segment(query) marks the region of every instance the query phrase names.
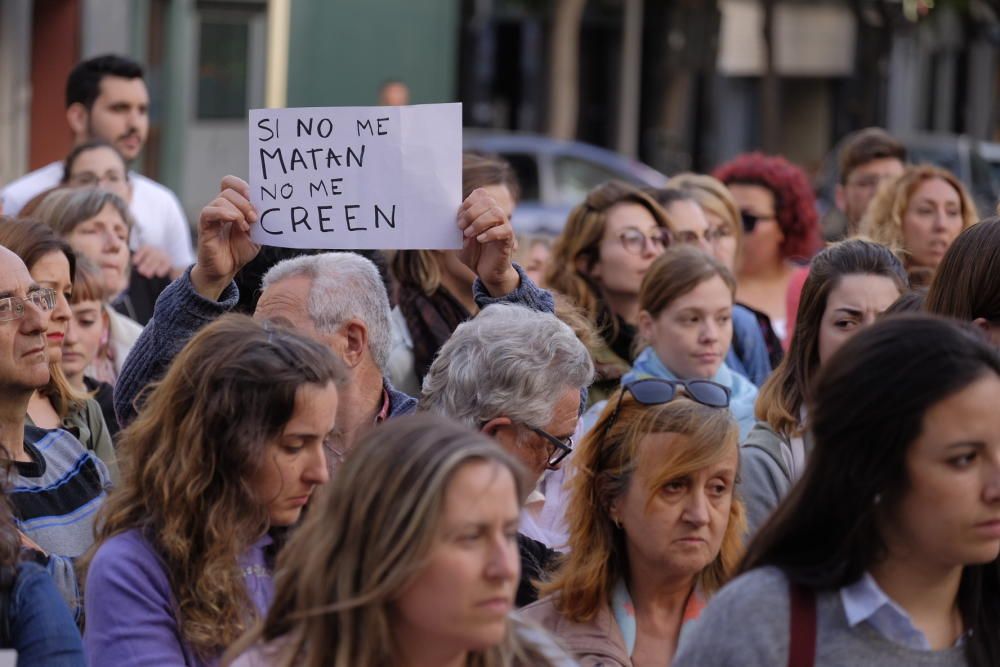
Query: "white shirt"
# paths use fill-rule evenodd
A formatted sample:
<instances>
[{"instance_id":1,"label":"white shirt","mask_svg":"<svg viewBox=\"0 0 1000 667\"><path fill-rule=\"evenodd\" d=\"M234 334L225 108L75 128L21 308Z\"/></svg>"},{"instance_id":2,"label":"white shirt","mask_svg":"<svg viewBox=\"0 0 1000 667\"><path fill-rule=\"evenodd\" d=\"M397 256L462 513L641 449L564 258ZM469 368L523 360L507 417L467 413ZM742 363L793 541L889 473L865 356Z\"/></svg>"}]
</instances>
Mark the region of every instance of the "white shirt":
<instances>
[{"instance_id":1,"label":"white shirt","mask_svg":"<svg viewBox=\"0 0 1000 667\"><path fill-rule=\"evenodd\" d=\"M133 190L130 208L136 224L131 236L131 245L134 250L146 244L160 249L168 254L174 267L183 269L194 262L190 228L177 197L167 188L152 180L134 172L129 172ZM50 188L58 186L62 178L64 166L60 160L30 173L8 184L0 193L3 203L4 215L16 216L33 197Z\"/></svg>"}]
</instances>

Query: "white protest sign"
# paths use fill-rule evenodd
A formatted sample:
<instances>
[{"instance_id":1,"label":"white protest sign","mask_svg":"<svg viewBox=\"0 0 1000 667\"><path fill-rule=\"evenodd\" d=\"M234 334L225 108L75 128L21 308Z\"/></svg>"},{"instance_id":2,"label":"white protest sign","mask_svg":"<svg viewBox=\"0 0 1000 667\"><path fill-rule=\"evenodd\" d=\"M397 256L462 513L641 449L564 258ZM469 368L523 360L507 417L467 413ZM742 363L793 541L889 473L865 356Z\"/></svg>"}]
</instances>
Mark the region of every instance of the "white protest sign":
<instances>
[{"instance_id":1,"label":"white protest sign","mask_svg":"<svg viewBox=\"0 0 1000 667\"><path fill-rule=\"evenodd\" d=\"M461 201L462 112L460 103L391 107L358 107L255 109L249 111L250 198L261 219L252 228L252 239L259 244L289 248L364 249L461 249L463 237L455 222Z\"/></svg>"}]
</instances>

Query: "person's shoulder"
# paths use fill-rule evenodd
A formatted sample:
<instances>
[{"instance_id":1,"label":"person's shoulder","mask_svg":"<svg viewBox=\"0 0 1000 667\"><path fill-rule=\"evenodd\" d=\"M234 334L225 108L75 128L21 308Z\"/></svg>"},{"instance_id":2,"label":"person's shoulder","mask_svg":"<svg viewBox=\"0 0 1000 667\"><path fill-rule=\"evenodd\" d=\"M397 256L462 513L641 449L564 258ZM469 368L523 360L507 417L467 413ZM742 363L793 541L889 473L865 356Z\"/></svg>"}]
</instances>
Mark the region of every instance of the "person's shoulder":
<instances>
[{"instance_id":1,"label":"person's shoulder","mask_svg":"<svg viewBox=\"0 0 1000 667\"><path fill-rule=\"evenodd\" d=\"M762 567L756 568L737 577L725 585L710 601L710 605L723 606L746 606L750 609L758 607L765 607L772 603L783 603L787 606L788 594L788 580L785 574L777 567Z\"/></svg>"},{"instance_id":2,"label":"person's shoulder","mask_svg":"<svg viewBox=\"0 0 1000 667\"><path fill-rule=\"evenodd\" d=\"M135 172L129 173L133 183L133 195L137 197L156 199L162 199L177 200L176 194L170 189L164 185L150 178Z\"/></svg>"},{"instance_id":3,"label":"person's shoulder","mask_svg":"<svg viewBox=\"0 0 1000 667\"><path fill-rule=\"evenodd\" d=\"M3 196L10 199L19 206L22 206L35 195L58 184L61 178L64 163L57 161L30 172L7 184L2 190Z\"/></svg>"},{"instance_id":4,"label":"person's shoulder","mask_svg":"<svg viewBox=\"0 0 1000 667\"><path fill-rule=\"evenodd\" d=\"M111 571L133 572L137 571L162 570L162 565L152 545L139 529L130 529L117 534L106 539L99 545L90 563L89 574Z\"/></svg>"}]
</instances>

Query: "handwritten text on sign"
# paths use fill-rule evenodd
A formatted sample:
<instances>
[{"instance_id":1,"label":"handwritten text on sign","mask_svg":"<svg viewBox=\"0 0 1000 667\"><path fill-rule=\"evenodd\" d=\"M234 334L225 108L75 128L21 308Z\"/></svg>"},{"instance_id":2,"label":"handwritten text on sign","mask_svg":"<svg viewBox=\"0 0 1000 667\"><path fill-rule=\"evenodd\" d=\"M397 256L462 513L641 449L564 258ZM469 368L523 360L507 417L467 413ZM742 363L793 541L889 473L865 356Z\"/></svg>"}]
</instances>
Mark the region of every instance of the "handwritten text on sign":
<instances>
[{"instance_id":1,"label":"handwritten text on sign","mask_svg":"<svg viewBox=\"0 0 1000 667\"><path fill-rule=\"evenodd\" d=\"M460 249L462 238L455 221L461 201L461 104L438 104L401 107L359 107L260 109L250 110L250 174L251 200L260 215L260 223L252 228L254 241L267 245L293 248L366 249Z\"/></svg>"}]
</instances>

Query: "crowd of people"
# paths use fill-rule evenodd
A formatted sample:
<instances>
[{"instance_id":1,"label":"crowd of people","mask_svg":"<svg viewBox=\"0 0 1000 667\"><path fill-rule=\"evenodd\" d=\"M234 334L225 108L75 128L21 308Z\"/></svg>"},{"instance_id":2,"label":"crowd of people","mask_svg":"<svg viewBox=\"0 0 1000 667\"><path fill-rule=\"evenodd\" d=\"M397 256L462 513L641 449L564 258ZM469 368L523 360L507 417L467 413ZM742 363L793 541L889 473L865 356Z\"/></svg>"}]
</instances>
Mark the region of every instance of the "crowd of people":
<instances>
[{"instance_id":1,"label":"crowd of people","mask_svg":"<svg viewBox=\"0 0 1000 667\"><path fill-rule=\"evenodd\" d=\"M613 181L597 186L573 210L555 240L517 235L518 180L511 166L497 156L468 154L463 158L463 199L455 220L461 251L335 252L263 249L250 238L259 220L246 182L230 174L201 212L193 237L170 190L128 169L148 136L148 94L140 65L120 56L102 56L79 63L67 83L66 118L76 144L68 156L3 188L0 251L0 648L14 648L24 666L445 667L729 667L895 665L994 667L1000 664L1000 231L1000 219L977 211L962 182L943 168L908 164L904 147L882 129L863 129L844 141L836 199L846 226L824 232L806 173L780 155L741 154L708 174L677 174L661 189Z\"/></svg>"}]
</instances>

